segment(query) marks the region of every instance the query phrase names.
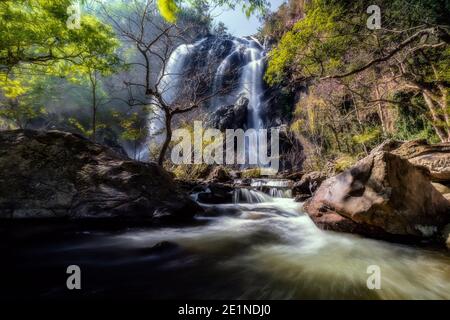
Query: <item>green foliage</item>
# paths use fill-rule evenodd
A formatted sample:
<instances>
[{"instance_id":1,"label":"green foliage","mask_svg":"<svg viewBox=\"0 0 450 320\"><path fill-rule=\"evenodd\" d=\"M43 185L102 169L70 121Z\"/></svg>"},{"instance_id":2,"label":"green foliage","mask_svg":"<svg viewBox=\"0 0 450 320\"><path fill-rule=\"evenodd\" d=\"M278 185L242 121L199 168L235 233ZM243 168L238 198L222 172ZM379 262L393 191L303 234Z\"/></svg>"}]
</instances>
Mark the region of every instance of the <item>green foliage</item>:
<instances>
[{"instance_id":1,"label":"green foliage","mask_svg":"<svg viewBox=\"0 0 450 320\"><path fill-rule=\"evenodd\" d=\"M175 0L157 0L157 6L159 10L162 17L167 21L171 23L173 23L176 21L177 15L180 9L179 8Z\"/></svg>"},{"instance_id":2,"label":"green foliage","mask_svg":"<svg viewBox=\"0 0 450 320\"><path fill-rule=\"evenodd\" d=\"M276 84L287 78L293 72L297 75L303 78L308 78L325 74L342 66L343 62L342 57L349 47L355 44L356 39L352 36L348 22L342 22L338 20L343 14L344 10L343 6L338 3L331 4L326 0L313 0L311 4L306 6L306 18L300 20L293 26L292 30L285 33L277 47L270 54L269 64L265 78L269 84Z\"/></svg>"},{"instance_id":3,"label":"green foliage","mask_svg":"<svg viewBox=\"0 0 450 320\"><path fill-rule=\"evenodd\" d=\"M81 16L81 24L79 29L69 29L66 24L68 19L67 9L71 5L71 1L60 0L42 1L38 0L22 1L7 1L0 2L0 57L0 97L3 96L0 106L4 119L13 116L17 119L33 119L43 115L43 104L37 106L38 103L50 97L50 90L48 86L55 78L59 78L59 83L63 83L69 88L68 82L87 89L91 98L88 104L96 108L99 104L99 98L106 95L103 91L100 77L110 75L119 69L119 59L116 53L119 43L111 27L103 23L97 18L85 12ZM89 131L73 119L68 123L81 132L89 135ZM12 99L16 108L13 113L8 107Z\"/></svg>"},{"instance_id":4,"label":"green foliage","mask_svg":"<svg viewBox=\"0 0 450 320\"><path fill-rule=\"evenodd\" d=\"M354 165L357 160L356 158L350 155L342 155L335 160L334 167L335 172L338 173L342 172L348 169L352 166Z\"/></svg>"},{"instance_id":5,"label":"green foliage","mask_svg":"<svg viewBox=\"0 0 450 320\"><path fill-rule=\"evenodd\" d=\"M353 141L358 144L373 144L374 142L378 142L382 134L381 128L377 127L368 127L363 130L365 131L360 134L358 134L353 137Z\"/></svg>"},{"instance_id":6,"label":"green foliage","mask_svg":"<svg viewBox=\"0 0 450 320\"><path fill-rule=\"evenodd\" d=\"M0 2L0 65L9 69L21 63L32 63L48 66L63 61L74 63L87 52L90 53L91 59L94 55L103 56L109 53L115 38L111 28L102 23L97 19L87 14L82 14L81 29L70 30L66 24L68 18L67 9L71 4L71 0L6 0Z\"/></svg>"},{"instance_id":7,"label":"green foliage","mask_svg":"<svg viewBox=\"0 0 450 320\"><path fill-rule=\"evenodd\" d=\"M69 124L80 133L85 136L87 137L91 136L93 131L87 127L82 124L78 119L72 117L68 119Z\"/></svg>"},{"instance_id":8,"label":"green foliage","mask_svg":"<svg viewBox=\"0 0 450 320\"><path fill-rule=\"evenodd\" d=\"M44 107L37 108L32 105L21 103L15 102L17 103L5 104L0 108L0 118L6 120L6 123L13 124L13 129L14 127L21 128L26 128L31 121L37 118L46 114L46 111Z\"/></svg>"},{"instance_id":9,"label":"green foliage","mask_svg":"<svg viewBox=\"0 0 450 320\"><path fill-rule=\"evenodd\" d=\"M200 179L205 179L209 174L211 170L211 165L203 164L195 164L191 165L179 165L175 166L172 168L170 168L170 170L178 179L190 181Z\"/></svg>"},{"instance_id":10,"label":"green foliage","mask_svg":"<svg viewBox=\"0 0 450 320\"><path fill-rule=\"evenodd\" d=\"M422 96L412 96L411 93L401 92L394 97L399 101L396 107L398 114L398 118L396 122L396 130L394 138L401 140L425 139L432 143L438 142L439 140L432 126L432 122L427 117L427 108Z\"/></svg>"},{"instance_id":11,"label":"green foliage","mask_svg":"<svg viewBox=\"0 0 450 320\"><path fill-rule=\"evenodd\" d=\"M118 119L120 125L123 130L121 136L123 140L131 141L135 142L145 138L147 133L146 123L142 121L144 118L137 112L132 112L129 116L118 112L114 112L112 116Z\"/></svg>"}]
</instances>

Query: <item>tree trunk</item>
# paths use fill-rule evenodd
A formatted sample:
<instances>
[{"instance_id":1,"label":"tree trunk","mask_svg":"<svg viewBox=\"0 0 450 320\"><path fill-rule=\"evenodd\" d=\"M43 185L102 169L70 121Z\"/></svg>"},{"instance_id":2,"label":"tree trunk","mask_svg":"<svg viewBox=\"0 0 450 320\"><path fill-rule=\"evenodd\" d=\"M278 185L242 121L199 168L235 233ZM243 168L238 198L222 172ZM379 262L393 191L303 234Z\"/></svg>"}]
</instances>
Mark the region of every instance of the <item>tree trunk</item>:
<instances>
[{"instance_id":1,"label":"tree trunk","mask_svg":"<svg viewBox=\"0 0 450 320\"><path fill-rule=\"evenodd\" d=\"M381 101L378 101L377 105L378 109L378 113L382 128L383 135L387 136L388 130L386 123L386 120L384 114L384 107L382 102ZM381 97L378 86L378 83L376 83L375 86L376 99L379 100L381 99Z\"/></svg>"},{"instance_id":2,"label":"tree trunk","mask_svg":"<svg viewBox=\"0 0 450 320\"><path fill-rule=\"evenodd\" d=\"M442 142L445 142L450 141L450 137L448 131L443 125L444 124L445 126L446 122L445 119L443 119L437 107L431 98L426 92L422 92L422 94L431 114L433 122L432 124L434 129L436 133L439 137Z\"/></svg>"},{"instance_id":3,"label":"tree trunk","mask_svg":"<svg viewBox=\"0 0 450 320\"><path fill-rule=\"evenodd\" d=\"M165 118L166 136L159 155L158 160L158 164L162 166L164 162L166 153L167 151L172 138L172 129L171 127L172 115L169 111L165 113Z\"/></svg>"},{"instance_id":4,"label":"tree trunk","mask_svg":"<svg viewBox=\"0 0 450 320\"><path fill-rule=\"evenodd\" d=\"M92 133L91 138L94 143L96 140L96 123L97 107L96 90L97 82L95 71L94 74L90 74L91 87L92 91Z\"/></svg>"}]
</instances>

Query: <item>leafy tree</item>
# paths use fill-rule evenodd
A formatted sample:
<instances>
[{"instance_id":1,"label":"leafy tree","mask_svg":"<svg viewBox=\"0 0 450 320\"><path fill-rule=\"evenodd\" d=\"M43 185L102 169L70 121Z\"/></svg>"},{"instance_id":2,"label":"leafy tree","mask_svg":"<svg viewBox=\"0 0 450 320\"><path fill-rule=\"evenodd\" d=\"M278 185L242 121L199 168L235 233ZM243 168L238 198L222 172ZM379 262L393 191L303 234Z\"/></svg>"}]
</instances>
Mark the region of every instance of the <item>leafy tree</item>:
<instances>
[{"instance_id":1,"label":"leafy tree","mask_svg":"<svg viewBox=\"0 0 450 320\"><path fill-rule=\"evenodd\" d=\"M368 16L365 11L372 2L361 0L349 2L340 0L312 0L305 8L306 16L295 24L291 30L285 33L278 45L271 53L266 79L271 84L286 82L294 83L307 82L311 83L331 78L340 80L343 84L364 83L372 89L366 97L367 102L378 102L380 119L384 127L383 109L391 102L389 96L400 90L409 90L421 94L428 108L427 117L432 123L435 131L442 141L450 141L450 119L448 98L450 86L449 68L450 64L450 25L448 19L450 15L450 2L446 0L429 1L425 0L416 0L411 3L399 0L389 1L378 1L382 15L382 29L372 30L366 27ZM382 93L383 82L386 90Z\"/></svg>"},{"instance_id":2,"label":"leafy tree","mask_svg":"<svg viewBox=\"0 0 450 320\"><path fill-rule=\"evenodd\" d=\"M33 96L30 83L56 77L65 78L71 82L83 83L87 81L91 87L92 125L91 136L95 141L96 121L96 116L98 105L99 78L115 71L119 61L115 51L119 44L111 27L103 23L95 17L87 13L82 13L80 28L71 30L66 25L68 18L67 9L71 5L70 1L60 0L42 1L38 0L22 1L6 1L0 2L0 91L6 99L15 98L17 107L13 114L22 113L29 116L36 115L28 111L31 107L30 101L27 97ZM5 111L8 105L7 101L1 106Z\"/></svg>"}]
</instances>

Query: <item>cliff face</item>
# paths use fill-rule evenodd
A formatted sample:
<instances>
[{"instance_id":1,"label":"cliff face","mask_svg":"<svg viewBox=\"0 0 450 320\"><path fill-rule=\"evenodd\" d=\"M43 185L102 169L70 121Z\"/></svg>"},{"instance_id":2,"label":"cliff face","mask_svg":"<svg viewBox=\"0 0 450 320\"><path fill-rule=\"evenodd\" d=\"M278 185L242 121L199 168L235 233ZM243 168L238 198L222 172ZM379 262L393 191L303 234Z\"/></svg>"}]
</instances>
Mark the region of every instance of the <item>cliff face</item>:
<instances>
[{"instance_id":1,"label":"cliff face","mask_svg":"<svg viewBox=\"0 0 450 320\"><path fill-rule=\"evenodd\" d=\"M162 168L152 163L144 163L133 161L104 146L92 142L78 135L57 131L44 132L28 130L0 131L0 218L95 218L154 219L163 217L181 219L190 218L200 209L188 196L181 193L170 175Z\"/></svg>"}]
</instances>

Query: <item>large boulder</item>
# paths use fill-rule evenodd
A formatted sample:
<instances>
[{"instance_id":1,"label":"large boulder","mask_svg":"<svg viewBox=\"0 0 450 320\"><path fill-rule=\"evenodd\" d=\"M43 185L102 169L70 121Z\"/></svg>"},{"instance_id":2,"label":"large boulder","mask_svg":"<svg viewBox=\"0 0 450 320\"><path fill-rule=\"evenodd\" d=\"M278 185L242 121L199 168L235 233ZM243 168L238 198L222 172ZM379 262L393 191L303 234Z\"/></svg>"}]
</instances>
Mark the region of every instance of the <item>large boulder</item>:
<instances>
[{"instance_id":1,"label":"large boulder","mask_svg":"<svg viewBox=\"0 0 450 320\"><path fill-rule=\"evenodd\" d=\"M169 174L159 166L153 163L143 163L131 160L107 147L92 142L78 135L59 131L42 132L29 130L0 131L0 218L54 218L58 217L75 218L92 218L115 217L130 219L146 219L165 218L188 219L200 209L187 195L181 193Z\"/></svg>"},{"instance_id":2,"label":"large boulder","mask_svg":"<svg viewBox=\"0 0 450 320\"><path fill-rule=\"evenodd\" d=\"M399 236L428 237L436 235L450 219L450 202L443 197L430 183L428 170L413 165L403 158L385 151L378 151L361 160L350 169L323 182L312 198L306 202L304 208L316 224L324 229L356 233L377 237L385 237L391 235Z\"/></svg>"},{"instance_id":3,"label":"large boulder","mask_svg":"<svg viewBox=\"0 0 450 320\"><path fill-rule=\"evenodd\" d=\"M383 150L390 152L410 161L413 165L425 167L430 171L432 181L439 182L450 183L450 143L428 144L426 140L415 140L406 142L402 142L393 140L387 140L375 149L372 153Z\"/></svg>"}]
</instances>

